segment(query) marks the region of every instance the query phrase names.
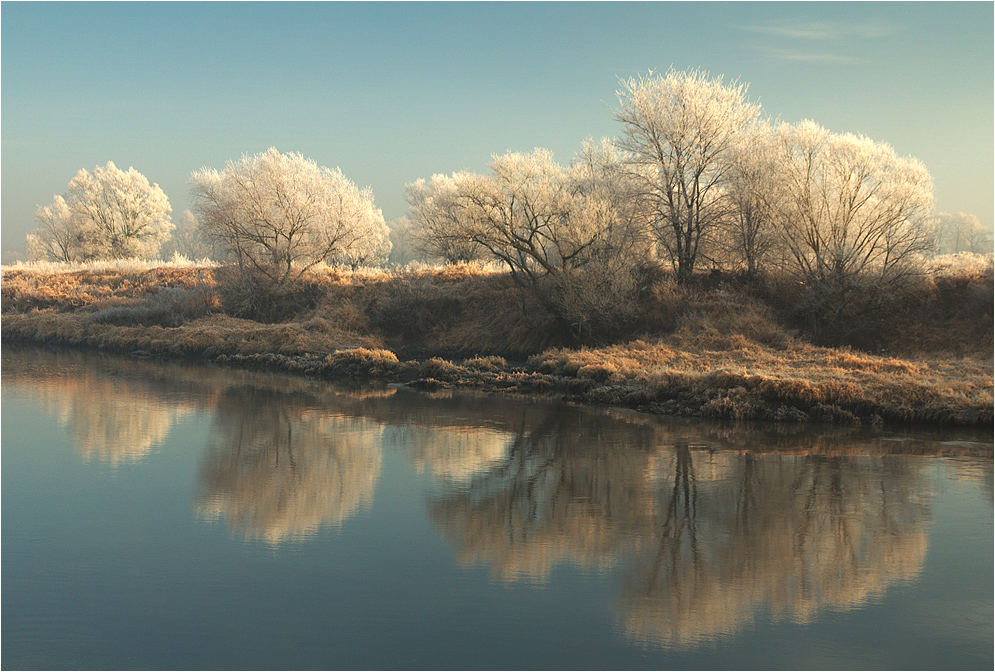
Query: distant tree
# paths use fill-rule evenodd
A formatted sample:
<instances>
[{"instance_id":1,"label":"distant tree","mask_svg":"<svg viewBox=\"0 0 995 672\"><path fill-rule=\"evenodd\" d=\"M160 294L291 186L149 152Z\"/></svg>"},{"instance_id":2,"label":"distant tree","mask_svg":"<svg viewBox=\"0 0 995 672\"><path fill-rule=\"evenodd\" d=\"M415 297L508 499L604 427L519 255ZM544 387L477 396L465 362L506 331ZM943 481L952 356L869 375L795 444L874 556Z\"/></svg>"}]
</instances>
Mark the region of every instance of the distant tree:
<instances>
[{"instance_id":1,"label":"distant tree","mask_svg":"<svg viewBox=\"0 0 995 672\"><path fill-rule=\"evenodd\" d=\"M79 261L135 257L150 258L156 255L162 243L168 240L173 227L169 215L171 208L167 197L159 187L133 168L123 172L109 161L104 167L97 166L91 173L82 168L69 183L67 192L62 196L56 196L53 205L37 209L36 218L42 226L27 238L28 250L32 258L59 261Z\"/></svg>"},{"instance_id":2,"label":"distant tree","mask_svg":"<svg viewBox=\"0 0 995 672\"><path fill-rule=\"evenodd\" d=\"M975 215L960 212L956 213L938 213L936 217L936 251L941 254L953 254L961 252L969 252L980 254L992 252L992 233L990 229L986 229Z\"/></svg>"},{"instance_id":3,"label":"distant tree","mask_svg":"<svg viewBox=\"0 0 995 672\"><path fill-rule=\"evenodd\" d=\"M419 248L413 224L409 217L403 216L388 223L389 234L391 247L387 262L390 266L404 266L419 259L423 259L424 255Z\"/></svg>"},{"instance_id":4,"label":"distant tree","mask_svg":"<svg viewBox=\"0 0 995 672\"><path fill-rule=\"evenodd\" d=\"M198 221L190 210L185 210L176 224L171 238L163 246L160 251L160 255L165 259L177 254L192 260L212 258L213 252L210 243L203 235Z\"/></svg>"},{"instance_id":5,"label":"distant tree","mask_svg":"<svg viewBox=\"0 0 995 672\"><path fill-rule=\"evenodd\" d=\"M723 221L729 207L722 190L726 180L732 152L759 118L760 106L746 100L747 86L734 83L728 85L700 70L679 72L672 69L665 75L653 75L623 80L618 94L620 105L614 114L623 127L618 147L629 154L630 176L638 185L638 194L653 215L651 223L658 239L676 267L678 282L686 282L694 271L703 241Z\"/></svg>"},{"instance_id":6,"label":"distant tree","mask_svg":"<svg viewBox=\"0 0 995 672\"><path fill-rule=\"evenodd\" d=\"M333 170L323 167L297 153L283 154L272 148L265 152L228 163L222 171L206 168L192 174L192 192L201 229L220 254L236 263L239 269L275 286L291 282L319 263L359 263L363 260L385 256L384 247L389 245L387 229L380 209L375 207L371 189L360 189L337 169Z\"/></svg>"},{"instance_id":7,"label":"distant tree","mask_svg":"<svg viewBox=\"0 0 995 672\"><path fill-rule=\"evenodd\" d=\"M429 181L421 179L406 186L407 200L410 207L408 217L415 246L425 256L452 264L481 261L487 254L487 249L472 239L472 225L466 218L468 212L461 202L460 185L468 185L475 177L468 173L455 173L451 175L434 174Z\"/></svg>"},{"instance_id":8,"label":"distant tree","mask_svg":"<svg viewBox=\"0 0 995 672\"><path fill-rule=\"evenodd\" d=\"M916 159L899 157L891 147L858 135L832 133L807 120L797 125L782 124L778 129L781 172L778 183L782 191L780 206L776 211L782 243L788 251L795 274L826 296L830 310L839 315L854 297L870 289L894 289L919 271L920 255L933 245L930 215L933 201L933 183L927 168Z\"/></svg>"}]
</instances>

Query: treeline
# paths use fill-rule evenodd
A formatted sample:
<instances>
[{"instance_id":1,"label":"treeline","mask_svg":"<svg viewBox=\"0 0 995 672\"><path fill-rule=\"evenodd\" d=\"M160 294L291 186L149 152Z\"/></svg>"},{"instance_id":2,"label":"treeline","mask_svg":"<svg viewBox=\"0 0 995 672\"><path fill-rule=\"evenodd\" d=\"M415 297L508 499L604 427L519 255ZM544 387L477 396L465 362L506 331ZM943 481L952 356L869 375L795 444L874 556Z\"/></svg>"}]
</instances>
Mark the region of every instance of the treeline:
<instances>
[{"instance_id":1,"label":"treeline","mask_svg":"<svg viewBox=\"0 0 995 672\"><path fill-rule=\"evenodd\" d=\"M933 215L933 179L919 160L898 156L890 146L858 135L830 132L811 121L789 124L772 121L747 95L747 87L700 71L672 71L621 81L614 115L621 128L617 139L585 142L570 165L559 165L546 150L494 156L488 174L435 175L407 186L408 214L389 228L368 189L360 189L338 170L324 168L298 154L282 154L275 149L228 163L222 170L203 168L190 176L195 205L174 228L166 195L133 169L123 172L112 164L76 175L65 194L36 214L41 227L27 238L32 257L69 261L159 254L175 229L172 248L189 256L210 256L230 266L225 282L228 310L243 317L264 316L297 288L305 272L321 263L377 267L403 254L447 262L490 261L504 265L521 291L551 314L562 332L577 342L606 342L624 333L636 321L638 297L664 268L682 285L701 270L735 272L752 285L767 277L790 278L806 288L804 298L814 312L832 319L870 310L908 288L923 271L923 256L939 251L991 251L991 239L972 215Z\"/></svg>"}]
</instances>

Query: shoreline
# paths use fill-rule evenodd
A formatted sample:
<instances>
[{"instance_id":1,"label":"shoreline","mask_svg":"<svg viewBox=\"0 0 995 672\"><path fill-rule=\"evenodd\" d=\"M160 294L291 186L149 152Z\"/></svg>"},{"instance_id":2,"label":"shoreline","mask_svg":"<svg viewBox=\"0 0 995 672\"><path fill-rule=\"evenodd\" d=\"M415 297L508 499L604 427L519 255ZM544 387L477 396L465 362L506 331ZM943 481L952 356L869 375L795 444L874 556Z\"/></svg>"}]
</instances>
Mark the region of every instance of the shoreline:
<instances>
[{"instance_id":1,"label":"shoreline","mask_svg":"<svg viewBox=\"0 0 995 672\"><path fill-rule=\"evenodd\" d=\"M991 351L925 353L919 357L875 355L857 349L815 346L783 329L767 308L749 297L715 292L700 294L675 329L598 347L568 347L542 343L519 324L508 324L520 305L506 298L508 282L500 273L447 269L375 276L330 272L321 277L323 299L288 322L262 323L223 314L215 295L211 269L79 272L62 275L3 270L2 344L114 353L136 358L198 362L281 372L326 380L401 384L420 390L450 389L563 399L569 402L631 409L657 415L796 423L813 422L852 426L993 426ZM445 306L444 319L416 314L436 304ZM400 307L388 302L400 293L407 303ZM514 348L524 339L532 338L530 348ZM419 358L402 360L397 353L419 354ZM452 296L466 297L466 306L455 304ZM494 352L510 353L510 362Z\"/></svg>"},{"instance_id":2,"label":"shoreline","mask_svg":"<svg viewBox=\"0 0 995 672\"><path fill-rule=\"evenodd\" d=\"M816 387L785 378L778 381L756 375L737 375L727 370L712 371L664 388L639 381L611 380L581 367L572 375L526 366L502 365L498 357L468 358L459 363L437 357L421 360L398 360L390 350L355 348L324 354L290 355L268 352L248 354L186 355L157 353L148 350L90 346L85 344L10 338L5 332L3 345L117 355L144 361L211 364L232 368L286 374L341 384L360 385L397 384L421 391L449 390L552 399L591 406L620 408L653 415L798 424L815 423L846 426L992 427L993 409L932 404L887 406L866 399L845 401L838 386Z\"/></svg>"}]
</instances>

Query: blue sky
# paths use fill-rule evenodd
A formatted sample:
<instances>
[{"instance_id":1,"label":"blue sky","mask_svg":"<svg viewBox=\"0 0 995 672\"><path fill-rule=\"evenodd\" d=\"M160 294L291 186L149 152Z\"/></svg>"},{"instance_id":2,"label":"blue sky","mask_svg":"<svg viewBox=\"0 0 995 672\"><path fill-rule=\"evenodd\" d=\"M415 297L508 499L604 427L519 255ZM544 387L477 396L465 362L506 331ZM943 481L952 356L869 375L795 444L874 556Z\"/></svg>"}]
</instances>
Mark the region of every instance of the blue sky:
<instances>
[{"instance_id":1,"label":"blue sky","mask_svg":"<svg viewBox=\"0 0 995 672\"><path fill-rule=\"evenodd\" d=\"M491 154L545 147L567 164L584 139L614 136L620 131L612 114L619 78L669 69L699 68L750 84L750 93L770 116L794 122L808 117L832 130L862 133L922 160L934 175L937 211L966 211L992 226L994 181L993 3L977 3L245 3L5 3L0 4L2 123L2 260L24 252L24 235L35 228L34 211L64 190L76 171L113 161L121 168L134 167L162 187L172 201L174 221L189 205L190 172L273 147L301 153L323 165L338 167L360 186L370 186L388 221L405 214L404 185L419 178L459 170L486 171Z\"/></svg>"}]
</instances>

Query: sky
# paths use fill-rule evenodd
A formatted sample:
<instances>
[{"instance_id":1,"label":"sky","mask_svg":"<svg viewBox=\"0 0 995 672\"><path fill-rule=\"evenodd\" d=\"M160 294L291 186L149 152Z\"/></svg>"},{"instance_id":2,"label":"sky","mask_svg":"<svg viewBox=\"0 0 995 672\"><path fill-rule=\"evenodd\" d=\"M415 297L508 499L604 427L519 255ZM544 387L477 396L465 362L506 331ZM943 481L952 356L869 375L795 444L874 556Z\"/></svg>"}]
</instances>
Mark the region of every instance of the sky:
<instances>
[{"instance_id":1,"label":"sky","mask_svg":"<svg viewBox=\"0 0 995 672\"><path fill-rule=\"evenodd\" d=\"M486 172L492 155L544 147L563 165L570 162L586 138L616 137L621 129L613 115L620 79L674 69L698 69L746 84L767 115L790 123L810 119L833 131L863 134L923 161L934 177L936 212L968 212L992 227L995 153L994 3L747 3L102 3L4 3L0 4L0 130L2 182L0 191L0 252L5 263L24 256L25 235L36 228L35 211L63 193L77 170L113 162L120 168L134 167L167 193L175 222L190 205L189 174L274 147L340 170L361 187L370 187L388 222L406 214L405 185L418 179L461 170Z\"/></svg>"}]
</instances>

